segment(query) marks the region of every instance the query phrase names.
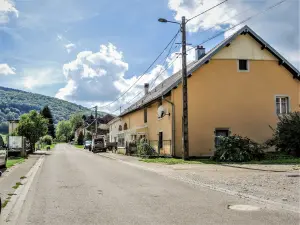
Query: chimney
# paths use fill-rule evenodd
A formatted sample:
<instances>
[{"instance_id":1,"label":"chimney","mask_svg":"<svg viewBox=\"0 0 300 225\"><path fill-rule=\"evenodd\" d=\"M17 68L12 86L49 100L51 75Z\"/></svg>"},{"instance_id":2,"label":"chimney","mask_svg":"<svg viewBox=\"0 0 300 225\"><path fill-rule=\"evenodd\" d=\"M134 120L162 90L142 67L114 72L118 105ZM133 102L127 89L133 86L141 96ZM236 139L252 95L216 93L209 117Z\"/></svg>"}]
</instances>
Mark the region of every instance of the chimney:
<instances>
[{"instance_id":1,"label":"chimney","mask_svg":"<svg viewBox=\"0 0 300 225\"><path fill-rule=\"evenodd\" d=\"M197 46L196 49L196 53L195 54L196 60L198 60L202 58L204 55L205 57L205 48L202 46Z\"/></svg>"},{"instance_id":2,"label":"chimney","mask_svg":"<svg viewBox=\"0 0 300 225\"><path fill-rule=\"evenodd\" d=\"M149 91L149 83L144 83L144 91L145 95L147 95Z\"/></svg>"}]
</instances>

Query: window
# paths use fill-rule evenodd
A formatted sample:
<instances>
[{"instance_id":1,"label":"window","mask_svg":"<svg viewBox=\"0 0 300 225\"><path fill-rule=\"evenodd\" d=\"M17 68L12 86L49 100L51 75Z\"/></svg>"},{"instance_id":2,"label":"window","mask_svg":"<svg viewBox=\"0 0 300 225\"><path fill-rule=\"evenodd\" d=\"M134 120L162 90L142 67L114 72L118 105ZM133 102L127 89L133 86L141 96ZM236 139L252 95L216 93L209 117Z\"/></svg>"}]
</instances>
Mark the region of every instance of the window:
<instances>
[{"instance_id":1,"label":"window","mask_svg":"<svg viewBox=\"0 0 300 225\"><path fill-rule=\"evenodd\" d=\"M159 132L159 140L158 147L159 149L163 148L163 132Z\"/></svg>"},{"instance_id":2,"label":"window","mask_svg":"<svg viewBox=\"0 0 300 225\"><path fill-rule=\"evenodd\" d=\"M127 130L128 129L127 124L126 122L124 125L124 130Z\"/></svg>"},{"instance_id":3,"label":"window","mask_svg":"<svg viewBox=\"0 0 300 225\"><path fill-rule=\"evenodd\" d=\"M119 129L117 130L122 131L122 127L123 126L119 125Z\"/></svg>"},{"instance_id":4,"label":"window","mask_svg":"<svg viewBox=\"0 0 300 225\"><path fill-rule=\"evenodd\" d=\"M276 99L276 113L279 114L285 114L289 113L289 98L287 97L281 97L277 96Z\"/></svg>"},{"instance_id":5,"label":"window","mask_svg":"<svg viewBox=\"0 0 300 225\"><path fill-rule=\"evenodd\" d=\"M144 108L144 123L147 123L147 108Z\"/></svg>"},{"instance_id":6,"label":"window","mask_svg":"<svg viewBox=\"0 0 300 225\"><path fill-rule=\"evenodd\" d=\"M217 147L220 143L220 139L223 137L228 137L229 135L229 129L215 129L215 146Z\"/></svg>"},{"instance_id":7,"label":"window","mask_svg":"<svg viewBox=\"0 0 300 225\"><path fill-rule=\"evenodd\" d=\"M125 145L125 141L124 134L118 134L118 147L124 147Z\"/></svg>"},{"instance_id":8,"label":"window","mask_svg":"<svg viewBox=\"0 0 300 225\"><path fill-rule=\"evenodd\" d=\"M247 60L238 60L238 70L241 71L249 71L249 61Z\"/></svg>"}]
</instances>

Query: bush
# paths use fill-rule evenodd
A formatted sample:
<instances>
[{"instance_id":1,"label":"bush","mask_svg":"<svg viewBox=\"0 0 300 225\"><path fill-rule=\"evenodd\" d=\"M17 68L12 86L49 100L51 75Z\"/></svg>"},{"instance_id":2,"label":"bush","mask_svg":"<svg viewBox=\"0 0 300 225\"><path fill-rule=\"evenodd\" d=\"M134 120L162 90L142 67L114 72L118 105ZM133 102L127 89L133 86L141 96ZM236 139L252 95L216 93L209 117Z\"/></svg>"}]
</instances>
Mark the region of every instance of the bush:
<instances>
[{"instance_id":1,"label":"bush","mask_svg":"<svg viewBox=\"0 0 300 225\"><path fill-rule=\"evenodd\" d=\"M244 162L254 160L260 160L264 157L264 153L263 150L265 147L253 141L246 137L242 137L238 135L232 135L234 136L224 137L220 138L220 142L218 146L217 147L215 154L213 158L215 161L232 162Z\"/></svg>"},{"instance_id":2,"label":"bush","mask_svg":"<svg viewBox=\"0 0 300 225\"><path fill-rule=\"evenodd\" d=\"M40 138L40 142L43 143L47 145L51 145L53 141L53 140L52 136L48 135L46 135Z\"/></svg>"},{"instance_id":3,"label":"bush","mask_svg":"<svg viewBox=\"0 0 300 225\"><path fill-rule=\"evenodd\" d=\"M83 145L84 140L84 136L82 131L80 131L80 132L77 139L77 144L79 145Z\"/></svg>"},{"instance_id":4,"label":"bush","mask_svg":"<svg viewBox=\"0 0 300 225\"><path fill-rule=\"evenodd\" d=\"M137 142L137 154L140 156L154 156L158 155L156 151L150 146L144 138L143 138Z\"/></svg>"},{"instance_id":5,"label":"bush","mask_svg":"<svg viewBox=\"0 0 300 225\"><path fill-rule=\"evenodd\" d=\"M300 157L300 112L294 112L279 117L279 122L277 123L277 127L274 133L274 141L276 148L276 150L290 154L297 157Z\"/></svg>"}]
</instances>

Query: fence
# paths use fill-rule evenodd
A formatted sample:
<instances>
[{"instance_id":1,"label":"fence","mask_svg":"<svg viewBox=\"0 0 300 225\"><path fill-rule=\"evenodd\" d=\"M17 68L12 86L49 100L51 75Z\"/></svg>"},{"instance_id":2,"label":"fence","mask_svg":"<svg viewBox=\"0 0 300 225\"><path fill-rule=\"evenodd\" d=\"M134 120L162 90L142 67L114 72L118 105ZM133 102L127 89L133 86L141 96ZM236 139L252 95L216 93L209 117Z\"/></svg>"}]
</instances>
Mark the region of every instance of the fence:
<instances>
[{"instance_id":1,"label":"fence","mask_svg":"<svg viewBox=\"0 0 300 225\"><path fill-rule=\"evenodd\" d=\"M162 144L162 148L157 147L159 146L159 141L157 140L149 140L149 145L153 148L154 148L156 152L160 155L169 155L167 156L171 155L171 140L163 140Z\"/></svg>"}]
</instances>

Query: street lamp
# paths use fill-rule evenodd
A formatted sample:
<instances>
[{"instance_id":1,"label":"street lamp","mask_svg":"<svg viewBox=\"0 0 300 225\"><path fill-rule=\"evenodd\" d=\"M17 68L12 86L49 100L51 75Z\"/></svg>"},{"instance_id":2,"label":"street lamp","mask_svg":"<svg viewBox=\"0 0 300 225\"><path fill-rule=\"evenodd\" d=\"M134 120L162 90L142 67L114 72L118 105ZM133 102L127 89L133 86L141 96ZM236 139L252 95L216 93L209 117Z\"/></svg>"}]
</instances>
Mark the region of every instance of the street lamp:
<instances>
[{"instance_id":1,"label":"street lamp","mask_svg":"<svg viewBox=\"0 0 300 225\"><path fill-rule=\"evenodd\" d=\"M182 120L182 127L183 125L182 134L182 143L183 153L182 158L185 160L189 158L189 148L188 127L188 102L187 81L187 75L186 54L186 22L187 22L184 16L183 15L181 23L173 21L169 21L163 18L159 18L158 21L164 23L175 23L180 25L182 34L182 99L183 103Z\"/></svg>"}]
</instances>

